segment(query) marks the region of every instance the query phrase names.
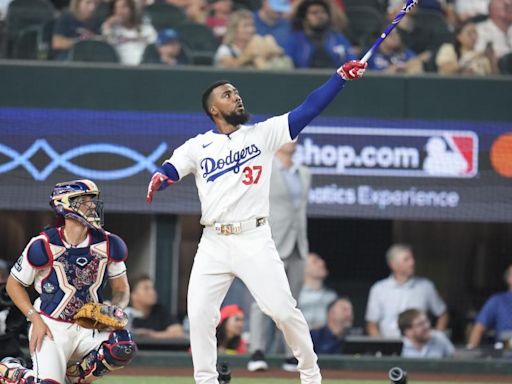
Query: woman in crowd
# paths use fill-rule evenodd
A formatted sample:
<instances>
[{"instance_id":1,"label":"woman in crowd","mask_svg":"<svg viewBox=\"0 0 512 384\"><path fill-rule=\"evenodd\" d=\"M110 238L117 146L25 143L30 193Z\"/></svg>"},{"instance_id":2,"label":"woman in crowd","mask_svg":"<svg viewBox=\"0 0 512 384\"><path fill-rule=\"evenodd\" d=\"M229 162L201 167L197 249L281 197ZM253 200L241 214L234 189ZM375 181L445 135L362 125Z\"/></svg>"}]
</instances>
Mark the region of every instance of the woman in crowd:
<instances>
[{"instance_id":1,"label":"woman in crowd","mask_svg":"<svg viewBox=\"0 0 512 384\"><path fill-rule=\"evenodd\" d=\"M112 4L112 14L104 23L102 27L102 33L106 38L108 42L114 46L118 54L122 64L131 65L136 65L140 64L143 53L147 45L154 43L156 40L157 34L154 28L149 24L143 22L135 0L114 0Z\"/></svg>"},{"instance_id":2,"label":"woman in crowd","mask_svg":"<svg viewBox=\"0 0 512 384\"><path fill-rule=\"evenodd\" d=\"M246 343L242 338L242 334L244 326L244 312L238 305L235 304L231 305L227 305L221 309L221 317L219 325L217 327L217 344L219 353L234 354L243 354L247 353L247 347Z\"/></svg>"},{"instance_id":3,"label":"woman in crowd","mask_svg":"<svg viewBox=\"0 0 512 384\"><path fill-rule=\"evenodd\" d=\"M496 59L492 51L492 47L488 47L485 52L479 52L475 51L475 47L477 39L477 32L475 24L469 20L456 27L454 43L447 43L442 45L438 51L435 59L439 74L472 74L485 75L497 72L496 67Z\"/></svg>"}]
</instances>

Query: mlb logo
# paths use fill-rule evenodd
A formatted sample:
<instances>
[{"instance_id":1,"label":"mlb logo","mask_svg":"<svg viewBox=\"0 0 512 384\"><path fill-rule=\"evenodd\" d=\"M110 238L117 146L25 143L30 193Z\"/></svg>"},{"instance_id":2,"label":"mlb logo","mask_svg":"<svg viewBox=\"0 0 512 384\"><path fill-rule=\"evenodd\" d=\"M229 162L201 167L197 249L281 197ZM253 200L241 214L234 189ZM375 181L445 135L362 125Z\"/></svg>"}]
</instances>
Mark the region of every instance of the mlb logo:
<instances>
[{"instance_id":1,"label":"mlb logo","mask_svg":"<svg viewBox=\"0 0 512 384\"><path fill-rule=\"evenodd\" d=\"M438 136L431 136L428 140L425 146L426 156L423 165L423 169L429 176L452 177L472 177L476 175L478 171L478 138L474 133L468 132L444 132Z\"/></svg>"}]
</instances>

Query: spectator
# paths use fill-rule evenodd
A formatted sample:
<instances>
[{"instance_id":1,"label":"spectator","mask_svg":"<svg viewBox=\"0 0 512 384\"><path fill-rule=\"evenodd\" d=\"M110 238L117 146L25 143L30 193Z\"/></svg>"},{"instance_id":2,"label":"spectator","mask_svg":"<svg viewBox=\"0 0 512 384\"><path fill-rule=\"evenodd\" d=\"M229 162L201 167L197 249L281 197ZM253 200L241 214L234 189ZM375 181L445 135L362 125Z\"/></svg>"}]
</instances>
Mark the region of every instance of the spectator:
<instances>
[{"instance_id":1,"label":"spectator","mask_svg":"<svg viewBox=\"0 0 512 384\"><path fill-rule=\"evenodd\" d=\"M443 332L431 329L430 322L425 313L416 309L409 309L399 314L398 324L403 340L403 346L401 356L407 358L444 358L453 356L455 349L453 345Z\"/></svg>"},{"instance_id":2,"label":"spectator","mask_svg":"<svg viewBox=\"0 0 512 384\"><path fill-rule=\"evenodd\" d=\"M338 354L342 352L343 340L352 327L353 323L353 309L351 301L347 298L339 298L332 302L327 309L327 324L322 328L311 331L312 341L313 339L314 349L317 354Z\"/></svg>"},{"instance_id":3,"label":"spectator","mask_svg":"<svg viewBox=\"0 0 512 384\"><path fill-rule=\"evenodd\" d=\"M356 58L350 43L342 34L333 30L331 20L330 7L326 0L304 0L298 6L292 21L293 31L286 45L286 52L292 59L296 68L338 68L344 61L351 60Z\"/></svg>"},{"instance_id":4,"label":"spectator","mask_svg":"<svg viewBox=\"0 0 512 384\"><path fill-rule=\"evenodd\" d=\"M422 59L424 55L418 57L414 52L406 47L403 43L399 32L395 28L384 41L383 41L378 50L370 59L368 64L368 68L374 70L381 71L385 73L419 73L423 72L423 63Z\"/></svg>"},{"instance_id":5,"label":"spectator","mask_svg":"<svg viewBox=\"0 0 512 384\"><path fill-rule=\"evenodd\" d=\"M144 55L143 62L147 64L149 63L154 64L162 64L171 66L188 64L189 61L182 47L175 29L164 29L159 32L155 46L149 46Z\"/></svg>"},{"instance_id":6,"label":"spectator","mask_svg":"<svg viewBox=\"0 0 512 384\"><path fill-rule=\"evenodd\" d=\"M328 271L324 260L317 253L310 253L306 260L304 276L304 285L299 296L298 305L302 312L311 330L317 329L326 325L327 319L327 306L337 298L337 294L332 290L325 287L324 282L328 275Z\"/></svg>"},{"instance_id":7,"label":"spectator","mask_svg":"<svg viewBox=\"0 0 512 384\"><path fill-rule=\"evenodd\" d=\"M487 49L493 49L495 56L499 59L504 55L512 52L512 0L491 0L489 4L489 16L488 20L477 24L477 32L478 36L475 49L479 52L483 52Z\"/></svg>"},{"instance_id":8,"label":"spectator","mask_svg":"<svg viewBox=\"0 0 512 384\"><path fill-rule=\"evenodd\" d=\"M216 336L217 338L217 344L219 353L232 354L243 354L247 353L247 347L246 343L242 338L242 334L244 326L244 314L242 309L238 305L234 304L232 305L228 305L222 308L220 322L217 328Z\"/></svg>"},{"instance_id":9,"label":"spectator","mask_svg":"<svg viewBox=\"0 0 512 384\"><path fill-rule=\"evenodd\" d=\"M437 318L436 330L445 330L448 323L448 316L446 305L437 292L432 282L428 279L414 276L415 268L415 261L411 247L403 244L395 244L390 247L386 254L387 262L392 274L387 278L377 282L371 287L366 311L367 331L370 336L380 336L388 338L396 338L400 336L398 325L398 315L405 310L413 308L432 312Z\"/></svg>"},{"instance_id":10,"label":"spectator","mask_svg":"<svg viewBox=\"0 0 512 384\"><path fill-rule=\"evenodd\" d=\"M1 259L0 260L0 360L8 356L24 357L21 348L20 336L23 334L26 337L27 322L24 316L14 304L8 295L6 289L6 285L9 275L9 268L7 262Z\"/></svg>"},{"instance_id":11,"label":"spectator","mask_svg":"<svg viewBox=\"0 0 512 384\"><path fill-rule=\"evenodd\" d=\"M461 23L467 20L472 19L478 16L484 15L488 15L489 0L455 0L455 10Z\"/></svg>"},{"instance_id":12,"label":"spectator","mask_svg":"<svg viewBox=\"0 0 512 384\"><path fill-rule=\"evenodd\" d=\"M211 28L215 36L220 40L221 42L226 32L229 19L233 11L233 0L209 0L209 14L206 20L206 25Z\"/></svg>"},{"instance_id":13,"label":"spectator","mask_svg":"<svg viewBox=\"0 0 512 384\"><path fill-rule=\"evenodd\" d=\"M98 0L71 0L69 11L63 12L56 21L52 38L52 47L56 59L61 60L67 59L67 54L70 48L78 41L93 38L98 34L100 27L97 20L94 16L98 4Z\"/></svg>"},{"instance_id":14,"label":"spectator","mask_svg":"<svg viewBox=\"0 0 512 384\"><path fill-rule=\"evenodd\" d=\"M7 13L9 5L13 0L0 0L0 27L3 27L2 23L6 18Z\"/></svg>"},{"instance_id":15,"label":"spectator","mask_svg":"<svg viewBox=\"0 0 512 384\"><path fill-rule=\"evenodd\" d=\"M208 13L208 6L206 0L188 0L184 7L184 11L186 15L188 20L195 23L200 24L206 25L207 21Z\"/></svg>"},{"instance_id":16,"label":"spectator","mask_svg":"<svg viewBox=\"0 0 512 384\"><path fill-rule=\"evenodd\" d=\"M261 7L258 11L254 12L254 22L257 34L262 36L269 35L273 36L279 46L284 48L290 34L290 24L287 18L287 14L289 13L291 8L289 0L263 0Z\"/></svg>"},{"instance_id":17,"label":"spectator","mask_svg":"<svg viewBox=\"0 0 512 384\"><path fill-rule=\"evenodd\" d=\"M134 0L114 0L112 4L113 9L112 14L104 23L102 27L102 33L106 38L108 42L114 46L118 54L121 63L127 65L137 65L141 63L142 56L147 45L155 42L157 33L150 24L142 23L142 17Z\"/></svg>"},{"instance_id":18,"label":"spectator","mask_svg":"<svg viewBox=\"0 0 512 384\"><path fill-rule=\"evenodd\" d=\"M448 43L443 44L438 51L435 59L439 74L470 74L487 75L496 72L493 68L493 64L496 60L490 51L484 53L475 51L475 46L477 39L477 32L475 24L469 20L459 25L455 32L455 40L454 44Z\"/></svg>"},{"instance_id":19,"label":"spectator","mask_svg":"<svg viewBox=\"0 0 512 384\"><path fill-rule=\"evenodd\" d=\"M508 287L507 291L494 294L487 300L477 317L475 324L470 334L467 348L473 348L479 346L483 335L486 331L491 329L495 331L496 341L502 341L505 337L509 338L512 331L512 264L505 270L504 279Z\"/></svg>"},{"instance_id":20,"label":"spectator","mask_svg":"<svg viewBox=\"0 0 512 384\"><path fill-rule=\"evenodd\" d=\"M296 148L296 143L289 143L284 145L277 151L273 161L270 183L270 211L269 222L272 229L272 235L281 260L283 261L291 292L294 298L298 298L303 286L304 276L304 261L308 253L307 226L306 210L311 182L311 174L307 168L294 162L293 158ZM269 369L263 354L266 350L265 345L268 338L268 331L273 326L273 322L263 313L255 302L251 305L250 322L250 350L252 355L247 367L251 371ZM280 332L276 338L277 350L284 349L288 357L282 367L288 371L297 371L297 363L291 350L285 346Z\"/></svg>"},{"instance_id":21,"label":"spectator","mask_svg":"<svg viewBox=\"0 0 512 384\"><path fill-rule=\"evenodd\" d=\"M260 69L285 68L291 68L293 65L290 59L285 55L283 50L278 46L272 36L266 36L264 37L255 35L254 23L251 12L244 10L240 10L232 14L227 31L222 44L217 50L214 61L216 66L228 68L249 67Z\"/></svg>"},{"instance_id":22,"label":"spectator","mask_svg":"<svg viewBox=\"0 0 512 384\"><path fill-rule=\"evenodd\" d=\"M131 284L130 306L126 310L130 320L130 324L128 326L135 335L139 336L159 339L184 337L183 328L175 319L173 319L164 306L157 304L157 294L152 279L146 275L142 275L135 279Z\"/></svg>"}]
</instances>

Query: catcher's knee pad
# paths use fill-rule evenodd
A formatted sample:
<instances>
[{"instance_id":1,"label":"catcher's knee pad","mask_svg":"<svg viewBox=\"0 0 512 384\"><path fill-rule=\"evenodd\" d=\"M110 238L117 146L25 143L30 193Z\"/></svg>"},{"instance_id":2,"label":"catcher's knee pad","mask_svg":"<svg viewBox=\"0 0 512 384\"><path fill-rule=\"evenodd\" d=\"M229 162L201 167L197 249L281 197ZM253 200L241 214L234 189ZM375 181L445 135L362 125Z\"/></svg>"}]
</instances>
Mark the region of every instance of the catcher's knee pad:
<instances>
[{"instance_id":1,"label":"catcher's knee pad","mask_svg":"<svg viewBox=\"0 0 512 384\"><path fill-rule=\"evenodd\" d=\"M130 332L126 330L115 330L110 334L108 339L102 343L98 349L92 351L88 354L78 363L68 367L66 374L69 380L73 383L89 383L94 381L103 376L109 372L119 369L130 363L135 356L137 349L135 342L133 340Z\"/></svg>"}]
</instances>

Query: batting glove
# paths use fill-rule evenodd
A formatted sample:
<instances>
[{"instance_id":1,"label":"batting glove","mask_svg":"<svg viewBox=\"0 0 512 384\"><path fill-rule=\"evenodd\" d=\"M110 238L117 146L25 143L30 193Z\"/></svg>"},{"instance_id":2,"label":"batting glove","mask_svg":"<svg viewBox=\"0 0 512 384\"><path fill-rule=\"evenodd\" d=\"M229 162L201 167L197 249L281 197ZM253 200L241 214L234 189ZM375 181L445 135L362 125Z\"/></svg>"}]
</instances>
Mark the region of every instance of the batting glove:
<instances>
[{"instance_id":1,"label":"batting glove","mask_svg":"<svg viewBox=\"0 0 512 384\"><path fill-rule=\"evenodd\" d=\"M164 174L158 171L156 171L153 175L148 186L148 189L146 199L148 203L151 203L153 199L153 195L156 191L160 191L164 189L175 182L170 179Z\"/></svg>"},{"instance_id":2,"label":"batting glove","mask_svg":"<svg viewBox=\"0 0 512 384\"><path fill-rule=\"evenodd\" d=\"M355 80L360 79L363 75L367 66L367 63L363 63L359 61L355 60L351 60L342 65L336 72L345 80Z\"/></svg>"}]
</instances>

